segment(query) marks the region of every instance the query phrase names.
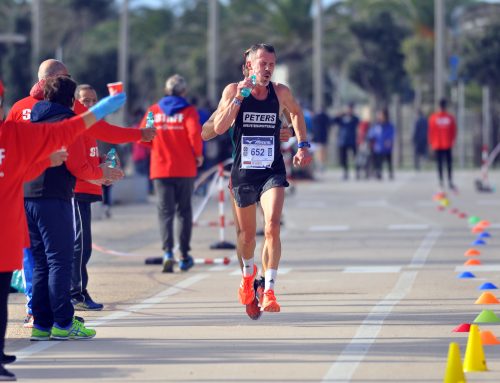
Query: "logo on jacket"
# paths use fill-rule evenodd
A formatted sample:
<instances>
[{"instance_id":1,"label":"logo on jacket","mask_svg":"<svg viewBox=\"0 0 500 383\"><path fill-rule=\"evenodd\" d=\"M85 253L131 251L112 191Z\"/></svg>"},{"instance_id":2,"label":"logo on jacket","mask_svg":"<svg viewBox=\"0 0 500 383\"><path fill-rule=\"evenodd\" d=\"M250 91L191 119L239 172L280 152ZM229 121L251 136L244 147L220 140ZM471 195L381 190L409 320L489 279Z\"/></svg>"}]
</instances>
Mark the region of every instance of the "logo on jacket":
<instances>
[{"instance_id":1,"label":"logo on jacket","mask_svg":"<svg viewBox=\"0 0 500 383\"><path fill-rule=\"evenodd\" d=\"M0 148L0 165L2 164L4 159L5 159L5 150L4 148Z\"/></svg>"},{"instance_id":2,"label":"logo on jacket","mask_svg":"<svg viewBox=\"0 0 500 383\"><path fill-rule=\"evenodd\" d=\"M168 116L163 113L157 113L154 118L157 129L166 130L176 130L183 129L182 122L183 124L184 116L182 113L175 114L172 116Z\"/></svg>"}]
</instances>

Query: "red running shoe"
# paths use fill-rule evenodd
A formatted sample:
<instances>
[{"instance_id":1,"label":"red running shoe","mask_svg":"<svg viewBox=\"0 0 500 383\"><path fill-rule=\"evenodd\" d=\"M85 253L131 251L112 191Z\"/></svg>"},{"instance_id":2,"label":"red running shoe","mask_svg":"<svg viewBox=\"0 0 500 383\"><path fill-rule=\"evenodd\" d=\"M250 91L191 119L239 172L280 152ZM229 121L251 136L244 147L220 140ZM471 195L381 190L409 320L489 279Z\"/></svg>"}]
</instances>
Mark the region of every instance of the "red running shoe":
<instances>
[{"instance_id":1,"label":"red running shoe","mask_svg":"<svg viewBox=\"0 0 500 383\"><path fill-rule=\"evenodd\" d=\"M256 276L257 272L257 267L258 266L254 265L254 270L252 275L247 277L243 276L238 292L239 298L241 304L246 305L252 304L255 298L254 280Z\"/></svg>"}]
</instances>

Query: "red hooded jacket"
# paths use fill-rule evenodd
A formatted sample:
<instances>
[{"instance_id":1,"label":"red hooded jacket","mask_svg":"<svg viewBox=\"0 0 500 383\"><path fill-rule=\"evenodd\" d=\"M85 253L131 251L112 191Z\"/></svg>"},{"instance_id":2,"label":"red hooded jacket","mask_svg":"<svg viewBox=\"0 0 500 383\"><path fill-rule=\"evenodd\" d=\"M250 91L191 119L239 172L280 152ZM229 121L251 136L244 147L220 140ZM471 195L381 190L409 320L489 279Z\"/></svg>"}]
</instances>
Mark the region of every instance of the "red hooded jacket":
<instances>
[{"instance_id":1,"label":"red hooded jacket","mask_svg":"<svg viewBox=\"0 0 500 383\"><path fill-rule=\"evenodd\" d=\"M157 130L157 134L153 141L148 145L151 149L150 179L179 177L184 178L196 176L197 172L196 157L202 156L202 150L201 127L197 111L194 106L188 106L172 116L167 116L158 104L154 104L147 111L140 125L141 127L145 127L148 113L152 111L154 115L154 125Z\"/></svg>"}]
</instances>

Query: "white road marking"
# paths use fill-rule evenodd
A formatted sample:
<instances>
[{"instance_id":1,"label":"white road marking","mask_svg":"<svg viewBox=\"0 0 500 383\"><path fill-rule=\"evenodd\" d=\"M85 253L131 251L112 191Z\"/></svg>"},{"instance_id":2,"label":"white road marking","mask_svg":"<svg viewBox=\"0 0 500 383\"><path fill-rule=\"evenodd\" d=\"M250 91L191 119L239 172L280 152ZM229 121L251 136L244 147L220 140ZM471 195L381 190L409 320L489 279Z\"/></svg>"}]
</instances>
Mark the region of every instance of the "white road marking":
<instances>
[{"instance_id":1,"label":"white road marking","mask_svg":"<svg viewBox=\"0 0 500 383\"><path fill-rule=\"evenodd\" d=\"M308 231L315 232L343 232L348 231L350 230L350 226L346 225L342 225L324 226L317 225L315 226L311 226Z\"/></svg>"},{"instance_id":2,"label":"white road marking","mask_svg":"<svg viewBox=\"0 0 500 383\"><path fill-rule=\"evenodd\" d=\"M118 311L92 321L85 324L91 327L97 327L114 320L126 317L133 313L149 308L164 301L167 297L174 295L206 278L209 274L196 274L175 284L167 289L160 292L152 297L146 299L140 303L129 307L122 311ZM21 360L59 344L62 341L44 341L42 342L37 342L16 352L17 360Z\"/></svg>"},{"instance_id":3,"label":"white road marking","mask_svg":"<svg viewBox=\"0 0 500 383\"><path fill-rule=\"evenodd\" d=\"M417 275L418 271L406 271L401 274L398 281L392 291L372 309L360 326L349 344L344 349L323 378L323 382L350 382L356 370L368 352L370 347L375 341L380 331L385 320L392 311L395 306L406 296L411 289Z\"/></svg>"},{"instance_id":4,"label":"white road marking","mask_svg":"<svg viewBox=\"0 0 500 383\"><path fill-rule=\"evenodd\" d=\"M343 273L398 273L400 272L402 267L400 266L352 266L344 268Z\"/></svg>"},{"instance_id":5,"label":"white road marking","mask_svg":"<svg viewBox=\"0 0 500 383\"><path fill-rule=\"evenodd\" d=\"M371 346L376 340L385 320L390 314L396 305L410 292L419 271L406 271L401 274L397 282L390 293L383 299L376 304L360 326L349 344L343 350L332 365L323 378L323 382L350 382L356 370L367 354ZM434 230L425 237L414 255L410 264L416 267L422 267L441 232L440 230Z\"/></svg>"},{"instance_id":6,"label":"white road marking","mask_svg":"<svg viewBox=\"0 0 500 383\"><path fill-rule=\"evenodd\" d=\"M430 228L429 225L425 224L392 224L388 226L388 230L392 231L405 230L427 230Z\"/></svg>"},{"instance_id":7,"label":"white road marking","mask_svg":"<svg viewBox=\"0 0 500 383\"><path fill-rule=\"evenodd\" d=\"M434 230L429 232L423 240L419 247L414 254L410 263L409 267L416 268L421 268L425 263L429 254L442 232L441 230Z\"/></svg>"},{"instance_id":8,"label":"white road marking","mask_svg":"<svg viewBox=\"0 0 500 383\"><path fill-rule=\"evenodd\" d=\"M466 271L477 272L475 271L481 272L496 271L500 271L500 265L474 265L470 266L458 266L455 268L455 272L461 272Z\"/></svg>"}]
</instances>

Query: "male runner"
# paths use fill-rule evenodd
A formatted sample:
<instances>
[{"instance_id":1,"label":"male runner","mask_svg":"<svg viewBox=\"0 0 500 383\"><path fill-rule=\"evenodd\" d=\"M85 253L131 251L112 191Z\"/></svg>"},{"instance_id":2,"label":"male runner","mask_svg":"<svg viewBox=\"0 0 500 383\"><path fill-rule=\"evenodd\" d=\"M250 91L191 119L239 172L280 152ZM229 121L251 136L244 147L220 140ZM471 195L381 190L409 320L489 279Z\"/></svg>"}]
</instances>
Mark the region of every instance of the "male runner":
<instances>
[{"instance_id":1,"label":"male runner","mask_svg":"<svg viewBox=\"0 0 500 383\"><path fill-rule=\"evenodd\" d=\"M234 161L231 173L231 186L236 205L236 215L239 231L237 247L243 258L243 277L239 292L240 303L247 305L254 301L255 293L253 284L257 271L254 261L256 222L256 203L260 201L264 213L266 249L268 253L268 261L265 267L265 284L264 295L261 307L262 311L277 312L281 310L274 294L274 284L281 255L280 222L284 199L284 187L288 187L284 163L279 147L280 125L279 117L284 108L289 111L294 129L299 143L299 149L294 158L294 166L306 166L313 160L308 151L309 144L306 140L306 127L301 109L286 86L270 82L275 67L276 57L274 48L267 44L256 44L250 48L249 59L246 63L250 75L256 75L256 85L247 77L242 82L229 84L225 89L214 120L216 134L223 134L233 125L232 135L234 146ZM245 99L241 94L242 88L252 88L251 95Z\"/></svg>"}]
</instances>

